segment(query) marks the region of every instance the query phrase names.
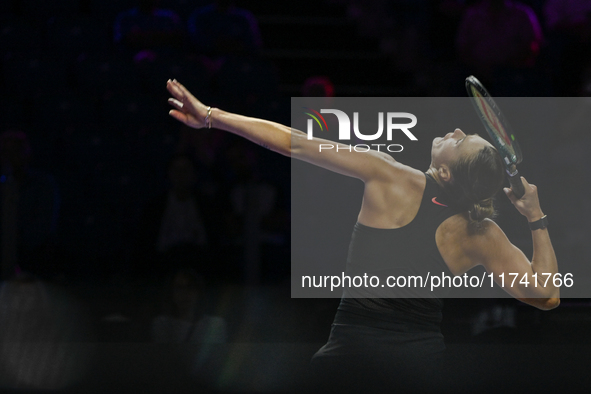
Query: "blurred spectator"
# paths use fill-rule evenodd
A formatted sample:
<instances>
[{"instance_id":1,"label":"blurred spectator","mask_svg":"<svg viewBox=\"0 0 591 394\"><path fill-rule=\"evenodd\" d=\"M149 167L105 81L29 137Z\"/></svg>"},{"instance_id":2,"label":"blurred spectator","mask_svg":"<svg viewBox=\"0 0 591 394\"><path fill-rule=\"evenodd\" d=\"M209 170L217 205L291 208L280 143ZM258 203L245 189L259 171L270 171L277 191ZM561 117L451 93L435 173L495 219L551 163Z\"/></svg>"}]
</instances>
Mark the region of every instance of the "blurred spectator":
<instances>
[{"instance_id":1,"label":"blurred spectator","mask_svg":"<svg viewBox=\"0 0 591 394\"><path fill-rule=\"evenodd\" d=\"M585 0L548 0L544 7L544 11L547 25L550 30L560 30L578 36L583 40L587 40L591 39L591 23L590 19L591 7L591 1Z\"/></svg>"},{"instance_id":2,"label":"blurred spectator","mask_svg":"<svg viewBox=\"0 0 591 394\"><path fill-rule=\"evenodd\" d=\"M542 41L542 33L540 25L536 16L532 9L526 5L508 0L482 0L466 10L462 19L457 38L457 49L461 60L469 70L488 86L503 82L508 86L512 86L516 91L520 89L519 85L528 76L535 65ZM507 94L499 88L495 90L497 95L519 95L517 94Z\"/></svg>"},{"instance_id":3,"label":"blurred spectator","mask_svg":"<svg viewBox=\"0 0 591 394\"><path fill-rule=\"evenodd\" d=\"M232 254L242 257L238 264L242 265L242 270L246 284L251 285L256 285L260 284L264 274L264 265L265 252L270 245L282 245L285 241L281 233L283 215L276 205L278 191L276 187L263 180L259 170L259 159L257 150L241 141L229 147L226 153L226 161L229 166L232 178L228 193L230 209L225 214L225 225L228 247L238 249Z\"/></svg>"},{"instance_id":4,"label":"blurred spectator","mask_svg":"<svg viewBox=\"0 0 591 394\"><path fill-rule=\"evenodd\" d=\"M0 245L1 279L10 279L17 268L42 276L51 276L57 274L54 269L53 264L56 236L59 202L57 187L52 177L39 171L32 170L29 166L31 155L31 150L26 133L19 131L6 131L0 135L0 199L1 203L0 218Z\"/></svg>"},{"instance_id":5,"label":"blurred spectator","mask_svg":"<svg viewBox=\"0 0 591 394\"><path fill-rule=\"evenodd\" d=\"M182 45L184 37L184 29L180 18L173 10L163 9L158 7L160 0L138 0L137 6L129 10L119 13L114 24L114 43L123 48L132 51L133 53L144 50L151 50L156 51L171 48L177 48ZM145 54L142 56L149 56Z\"/></svg>"},{"instance_id":6,"label":"blurred spectator","mask_svg":"<svg viewBox=\"0 0 591 394\"><path fill-rule=\"evenodd\" d=\"M306 79L302 88L302 97L334 97L334 86L332 82L329 78L321 76L313 76Z\"/></svg>"},{"instance_id":7,"label":"blurred spectator","mask_svg":"<svg viewBox=\"0 0 591 394\"><path fill-rule=\"evenodd\" d=\"M91 355L88 347L80 346L82 342L90 341L89 332L83 317L85 313L72 299L57 288L46 284L28 275L23 274L4 282L0 286L0 385L3 389L48 390L64 390L81 379L87 371Z\"/></svg>"},{"instance_id":8,"label":"blurred spectator","mask_svg":"<svg viewBox=\"0 0 591 394\"><path fill-rule=\"evenodd\" d=\"M207 314L208 305L205 285L202 278L195 271L188 269L181 269L175 273L166 285L162 307L162 314L153 319L151 326L151 333L152 341L156 343L172 344L182 344L182 348L171 346L167 347L174 352L169 356L181 362L180 370L192 376L200 384L215 385L221 372L226 353L224 345L227 341L227 324L223 318Z\"/></svg>"},{"instance_id":9,"label":"blurred spectator","mask_svg":"<svg viewBox=\"0 0 591 394\"><path fill-rule=\"evenodd\" d=\"M465 0L430 0L430 16L428 32L428 62L430 69L430 78L429 95L438 96L463 95L466 93L461 90L461 84L456 82L465 78L465 71L458 66L458 57L456 53L456 41L458 34L458 30L465 10L467 6Z\"/></svg>"},{"instance_id":10,"label":"blurred spectator","mask_svg":"<svg viewBox=\"0 0 591 394\"><path fill-rule=\"evenodd\" d=\"M392 32L392 27L396 26L395 18L392 14L392 8L396 8L392 1L384 0L348 0L347 11L348 16L356 20L360 35L368 37L380 37Z\"/></svg>"},{"instance_id":11,"label":"blurred spectator","mask_svg":"<svg viewBox=\"0 0 591 394\"><path fill-rule=\"evenodd\" d=\"M227 339L227 330L225 321L221 318L206 314L206 299L205 286L201 277L191 269L180 269L173 277L166 287L164 296L163 313L153 320L151 331L153 341L159 343L185 343L208 344L225 343Z\"/></svg>"},{"instance_id":12,"label":"blurred spectator","mask_svg":"<svg viewBox=\"0 0 591 394\"><path fill-rule=\"evenodd\" d=\"M227 138L227 134L216 129L196 131L184 125L179 129L179 140L177 146L177 150L183 152L189 152L191 156L195 158L196 164L200 172L200 186L202 186L203 190L209 197L214 198L216 191L217 193L216 177L219 177L219 169L218 167L219 155L222 150L222 146L226 143Z\"/></svg>"},{"instance_id":13,"label":"blurred spectator","mask_svg":"<svg viewBox=\"0 0 591 394\"><path fill-rule=\"evenodd\" d=\"M455 42L458 30L465 7L465 0L432 0L431 3L432 8L431 19L429 26L429 34L430 46L433 58L439 61L451 61L455 58L454 54Z\"/></svg>"},{"instance_id":14,"label":"blurred spectator","mask_svg":"<svg viewBox=\"0 0 591 394\"><path fill-rule=\"evenodd\" d=\"M168 169L169 190L149 203L144 210L140 223L135 266L141 276L144 273L157 278L166 273L182 266L191 266L205 275L213 273L215 268L210 262L209 255L211 245L215 239L215 231L212 226L215 221L215 211L213 201L207 197L197 185L196 166L190 156L181 153L174 156L169 162Z\"/></svg>"},{"instance_id":15,"label":"blurred spectator","mask_svg":"<svg viewBox=\"0 0 591 394\"><path fill-rule=\"evenodd\" d=\"M547 27L551 37L551 44L555 70L554 75L557 95L565 96L577 96L581 94L581 86L583 73L586 67L591 64L591 0L548 0L545 6L544 11Z\"/></svg>"},{"instance_id":16,"label":"blurred spectator","mask_svg":"<svg viewBox=\"0 0 591 394\"><path fill-rule=\"evenodd\" d=\"M516 325L517 316L516 304L511 299L479 299L480 309L471 320L471 328L473 340L480 343L507 343L508 341L515 340L517 334Z\"/></svg>"},{"instance_id":17,"label":"blurred spectator","mask_svg":"<svg viewBox=\"0 0 591 394\"><path fill-rule=\"evenodd\" d=\"M236 7L233 0L215 0L212 4L196 9L190 16L188 22L188 30L193 43L200 54L212 57L228 55L236 55L257 53L262 48L262 42L258 24L253 14L247 10Z\"/></svg>"},{"instance_id":18,"label":"blurred spectator","mask_svg":"<svg viewBox=\"0 0 591 394\"><path fill-rule=\"evenodd\" d=\"M349 0L348 15L357 21L360 36L376 37L379 41L380 51L390 58L390 63L395 72L405 73L405 81L414 84L418 87L424 84L429 65L428 52L428 39L426 26L429 22L429 7L428 0L373 0L369 1L363 0Z\"/></svg>"}]
</instances>

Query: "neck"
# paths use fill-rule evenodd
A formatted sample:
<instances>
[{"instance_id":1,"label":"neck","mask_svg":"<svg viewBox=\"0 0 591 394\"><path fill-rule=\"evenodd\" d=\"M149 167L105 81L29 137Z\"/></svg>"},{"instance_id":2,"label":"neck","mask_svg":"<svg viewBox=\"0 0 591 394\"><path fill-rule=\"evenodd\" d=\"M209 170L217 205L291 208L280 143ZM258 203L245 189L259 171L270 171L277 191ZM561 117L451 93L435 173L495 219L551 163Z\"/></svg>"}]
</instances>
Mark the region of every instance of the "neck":
<instances>
[{"instance_id":1,"label":"neck","mask_svg":"<svg viewBox=\"0 0 591 394\"><path fill-rule=\"evenodd\" d=\"M438 172L435 168L431 166L426 172L442 187L444 186L444 184L440 177Z\"/></svg>"}]
</instances>

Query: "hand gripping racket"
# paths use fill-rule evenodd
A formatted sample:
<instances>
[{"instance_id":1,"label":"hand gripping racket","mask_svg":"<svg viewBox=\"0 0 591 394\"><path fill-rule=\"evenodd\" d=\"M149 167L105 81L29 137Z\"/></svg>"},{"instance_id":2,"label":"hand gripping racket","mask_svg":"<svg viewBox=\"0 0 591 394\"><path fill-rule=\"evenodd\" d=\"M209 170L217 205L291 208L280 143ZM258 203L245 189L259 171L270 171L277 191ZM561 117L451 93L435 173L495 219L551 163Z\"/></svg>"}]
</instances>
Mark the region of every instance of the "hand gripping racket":
<instances>
[{"instance_id":1,"label":"hand gripping racket","mask_svg":"<svg viewBox=\"0 0 591 394\"><path fill-rule=\"evenodd\" d=\"M491 96L478 79L472 76L466 78L465 84L468 96L472 98L472 102L493 143L500 155L505 165L505 167L513 193L519 200L525 193L521 178L517 169L517 165L522 161L522 153L517 141L501 111Z\"/></svg>"}]
</instances>

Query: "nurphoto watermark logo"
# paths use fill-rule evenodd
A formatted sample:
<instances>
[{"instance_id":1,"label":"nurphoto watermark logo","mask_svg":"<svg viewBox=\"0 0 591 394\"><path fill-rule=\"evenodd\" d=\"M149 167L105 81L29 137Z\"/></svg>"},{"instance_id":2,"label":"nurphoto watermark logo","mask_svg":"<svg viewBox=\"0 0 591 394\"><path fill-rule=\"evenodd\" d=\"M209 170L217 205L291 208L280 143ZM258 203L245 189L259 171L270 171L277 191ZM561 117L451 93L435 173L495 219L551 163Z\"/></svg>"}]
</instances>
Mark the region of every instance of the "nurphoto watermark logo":
<instances>
[{"instance_id":1,"label":"nurphoto watermark logo","mask_svg":"<svg viewBox=\"0 0 591 394\"><path fill-rule=\"evenodd\" d=\"M337 117L338 125L338 141L346 145L332 144L328 143L319 145L319 152L326 150L342 150L364 152L373 149L380 151L385 150L393 153L402 152L403 148L401 144L370 143L366 144L347 144L352 140L351 130L355 138L362 141L376 141L382 137L385 129L386 133L386 138L388 142L392 141L395 132L401 132L412 141L417 141L416 136L409 130L417 125L417 117L411 113L405 112L378 112L378 130L371 134L365 134L360 131L359 124L359 112L353 112L353 121L352 128L350 117L344 111L337 109L320 109L319 112L311 108L303 107L307 111L303 113L311 117L307 121L307 137L309 140L313 139L314 120L322 132L323 130L329 131L327 123L322 114L332 114ZM411 122L401 123L399 122L404 119L408 120Z\"/></svg>"}]
</instances>

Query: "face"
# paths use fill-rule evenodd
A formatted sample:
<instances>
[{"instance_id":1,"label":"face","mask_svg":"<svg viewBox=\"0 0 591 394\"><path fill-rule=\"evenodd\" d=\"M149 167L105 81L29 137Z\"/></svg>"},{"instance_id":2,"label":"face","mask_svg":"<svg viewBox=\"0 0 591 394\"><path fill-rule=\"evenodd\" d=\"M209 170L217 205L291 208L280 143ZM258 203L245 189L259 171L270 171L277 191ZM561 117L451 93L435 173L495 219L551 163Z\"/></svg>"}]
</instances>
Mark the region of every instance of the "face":
<instances>
[{"instance_id":1,"label":"face","mask_svg":"<svg viewBox=\"0 0 591 394\"><path fill-rule=\"evenodd\" d=\"M491 144L482 138L476 135L468 135L468 136L459 129L455 129L454 133L449 133L442 137L438 137L433 140L432 151L432 158L431 167L438 168L444 165L449 167L457 160L462 157L469 156L476 153L486 146L492 146Z\"/></svg>"}]
</instances>

